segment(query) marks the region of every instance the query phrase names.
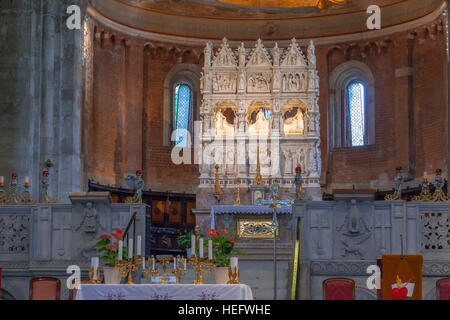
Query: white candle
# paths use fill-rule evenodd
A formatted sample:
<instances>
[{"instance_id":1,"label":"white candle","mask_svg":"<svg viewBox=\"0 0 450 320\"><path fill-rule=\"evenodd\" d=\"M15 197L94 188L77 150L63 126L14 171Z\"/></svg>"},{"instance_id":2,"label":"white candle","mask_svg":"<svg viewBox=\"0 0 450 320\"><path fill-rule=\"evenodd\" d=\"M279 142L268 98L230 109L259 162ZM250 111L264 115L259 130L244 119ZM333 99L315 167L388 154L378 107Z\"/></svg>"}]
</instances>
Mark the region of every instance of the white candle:
<instances>
[{"instance_id":1,"label":"white candle","mask_svg":"<svg viewBox=\"0 0 450 320\"><path fill-rule=\"evenodd\" d=\"M230 260L230 265L232 269L233 272L235 272L236 268L237 270L238 264L238 258L234 257L231 257Z\"/></svg>"},{"instance_id":2,"label":"white candle","mask_svg":"<svg viewBox=\"0 0 450 320\"><path fill-rule=\"evenodd\" d=\"M183 258L184 271L185 270L186 272L186 259Z\"/></svg>"},{"instance_id":3,"label":"white candle","mask_svg":"<svg viewBox=\"0 0 450 320\"><path fill-rule=\"evenodd\" d=\"M122 261L123 259L123 242L121 239L118 244L118 261Z\"/></svg>"},{"instance_id":4,"label":"white candle","mask_svg":"<svg viewBox=\"0 0 450 320\"><path fill-rule=\"evenodd\" d=\"M133 239L131 238L129 239L128 248L128 257L129 259L133 258Z\"/></svg>"},{"instance_id":5,"label":"white candle","mask_svg":"<svg viewBox=\"0 0 450 320\"><path fill-rule=\"evenodd\" d=\"M204 254L203 256L204 252L203 254L204 249L203 244L203 238L200 238L199 249L199 257L202 258L203 258Z\"/></svg>"},{"instance_id":6,"label":"white candle","mask_svg":"<svg viewBox=\"0 0 450 320\"><path fill-rule=\"evenodd\" d=\"M208 241L208 258L209 260L213 260L212 246L213 244L211 239L209 240Z\"/></svg>"},{"instance_id":7,"label":"white candle","mask_svg":"<svg viewBox=\"0 0 450 320\"><path fill-rule=\"evenodd\" d=\"M177 257L174 257L174 271L177 267Z\"/></svg>"},{"instance_id":8,"label":"white candle","mask_svg":"<svg viewBox=\"0 0 450 320\"><path fill-rule=\"evenodd\" d=\"M93 280L98 280L97 277L97 272L99 265L99 258L97 257L92 257L91 260L91 265L93 268Z\"/></svg>"},{"instance_id":9,"label":"white candle","mask_svg":"<svg viewBox=\"0 0 450 320\"><path fill-rule=\"evenodd\" d=\"M145 257L146 256L142 257L142 270L145 270L146 260L145 262Z\"/></svg>"},{"instance_id":10,"label":"white candle","mask_svg":"<svg viewBox=\"0 0 450 320\"><path fill-rule=\"evenodd\" d=\"M152 258L152 270L155 270L155 259L153 255Z\"/></svg>"},{"instance_id":11,"label":"white candle","mask_svg":"<svg viewBox=\"0 0 450 320\"><path fill-rule=\"evenodd\" d=\"M141 256L142 241L142 237L139 235L137 238L137 255L140 256Z\"/></svg>"},{"instance_id":12,"label":"white candle","mask_svg":"<svg viewBox=\"0 0 450 320\"><path fill-rule=\"evenodd\" d=\"M195 256L196 250L195 251L196 243L196 236L194 235L192 235L191 240L191 256Z\"/></svg>"}]
</instances>

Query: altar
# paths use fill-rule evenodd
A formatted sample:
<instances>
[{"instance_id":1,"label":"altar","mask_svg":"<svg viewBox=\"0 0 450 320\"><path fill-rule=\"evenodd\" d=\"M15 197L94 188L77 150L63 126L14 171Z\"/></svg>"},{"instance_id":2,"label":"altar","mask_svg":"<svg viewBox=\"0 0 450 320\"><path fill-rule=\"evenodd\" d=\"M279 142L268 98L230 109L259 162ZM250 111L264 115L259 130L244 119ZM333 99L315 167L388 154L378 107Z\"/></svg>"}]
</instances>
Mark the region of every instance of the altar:
<instances>
[{"instance_id":1,"label":"altar","mask_svg":"<svg viewBox=\"0 0 450 320\"><path fill-rule=\"evenodd\" d=\"M146 284L96 285L98 284L81 284L76 295L76 300L253 300L253 296L251 288L245 284L227 285L201 285L179 284L166 285Z\"/></svg>"}]
</instances>

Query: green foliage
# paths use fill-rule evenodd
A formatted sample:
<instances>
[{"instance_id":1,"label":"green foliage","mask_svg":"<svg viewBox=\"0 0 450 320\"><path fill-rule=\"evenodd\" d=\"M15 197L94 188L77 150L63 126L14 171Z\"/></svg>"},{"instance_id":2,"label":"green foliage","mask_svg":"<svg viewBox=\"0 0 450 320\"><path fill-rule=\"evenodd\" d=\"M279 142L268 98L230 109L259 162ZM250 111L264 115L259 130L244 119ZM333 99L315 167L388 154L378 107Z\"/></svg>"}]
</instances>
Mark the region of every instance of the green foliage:
<instances>
[{"instance_id":1,"label":"green foliage","mask_svg":"<svg viewBox=\"0 0 450 320\"><path fill-rule=\"evenodd\" d=\"M122 232L121 230L116 230L116 233L113 233L112 236L107 235L103 234L100 239L95 245L99 254L101 258L107 266L112 267L116 266L118 255L118 241L121 240L123 241ZM128 260L128 247L123 246L123 260ZM113 243L112 239L115 240Z\"/></svg>"},{"instance_id":2,"label":"green foliage","mask_svg":"<svg viewBox=\"0 0 450 320\"><path fill-rule=\"evenodd\" d=\"M213 229L208 230L208 234L212 237L213 249L213 255L215 263L217 267L226 267L230 266L230 259L232 254L246 255L247 254L243 252L234 248L236 241L231 237L233 236L223 229L218 232Z\"/></svg>"}]
</instances>

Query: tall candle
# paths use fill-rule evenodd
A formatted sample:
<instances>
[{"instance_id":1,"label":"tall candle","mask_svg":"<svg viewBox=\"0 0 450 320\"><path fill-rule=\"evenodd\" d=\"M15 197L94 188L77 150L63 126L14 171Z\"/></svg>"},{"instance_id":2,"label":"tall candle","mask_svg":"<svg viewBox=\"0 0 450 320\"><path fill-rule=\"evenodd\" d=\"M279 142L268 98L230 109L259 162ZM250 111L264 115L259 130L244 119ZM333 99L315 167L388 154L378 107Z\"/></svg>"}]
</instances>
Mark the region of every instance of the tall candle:
<instances>
[{"instance_id":1,"label":"tall candle","mask_svg":"<svg viewBox=\"0 0 450 320\"><path fill-rule=\"evenodd\" d=\"M142 257L142 270L145 270L146 262L145 261L145 257L146 256Z\"/></svg>"},{"instance_id":2,"label":"tall candle","mask_svg":"<svg viewBox=\"0 0 450 320\"><path fill-rule=\"evenodd\" d=\"M153 255L152 258L152 270L155 270L155 259Z\"/></svg>"},{"instance_id":3,"label":"tall candle","mask_svg":"<svg viewBox=\"0 0 450 320\"><path fill-rule=\"evenodd\" d=\"M192 235L191 240L191 256L195 256L196 250L195 251L196 243L196 236L194 235Z\"/></svg>"},{"instance_id":4,"label":"tall candle","mask_svg":"<svg viewBox=\"0 0 450 320\"><path fill-rule=\"evenodd\" d=\"M137 236L137 255L140 256L141 256L141 250L142 246L141 248L142 242L142 238L139 234L139 236Z\"/></svg>"},{"instance_id":5,"label":"tall candle","mask_svg":"<svg viewBox=\"0 0 450 320\"><path fill-rule=\"evenodd\" d=\"M0 176L0 184L3 185L4 183L4 176Z\"/></svg>"},{"instance_id":6,"label":"tall candle","mask_svg":"<svg viewBox=\"0 0 450 320\"><path fill-rule=\"evenodd\" d=\"M174 271L177 267L177 257L174 257Z\"/></svg>"},{"instance_id":7,"label":"tall candle","mask_svg":"<svg viewBox=\"0 0 450 320\"><path fill-rule=\"evenodd\" d=\"M184 271L185 270L186 272L186 259L183 258Z\"/></svg>"},{"instance_id":8,"label":"tall candle","mask_svg":"<svg viewBox=\"0 0 450 320\"><path fill-rule=\"evenodd\" d=\"M98 280L97 276L97 272L99 265L99 258L97 257L92 257L91 260L91 265L93 268L93 280Z\"/></svg>"},{"instance_id":9,"label":"tall candle","mask_svg":"<svg viewBox=\"0 0 450 320\"><path fill-rule=\"evenodd\" d=\"M208 240L208 258L209 260L213 260L212 245L212 240L210 240L212 239Z\"/></svg>"},{"instance_id":10,"label":"tall candle","mask_svg":"<svg viewBox=\"0 0 450 320\"><path fill-rule=\"evenodd\" d=\"M25 179L25 184L29 184L30 183L28 175Z\"/></svg>"},{"instance_id":11,"label":"tall candle","mask_svg":"<svg viewBox=\"0 0 450 320\"><path fill-rule=\"evenodd\" d=\"M122 261L123 259L123 242L121 239L118 244L118 261Z\"/></svg>"},{"instance_id":12,"label":"tall candle","mask_svg":"<svg viewBox=\"0 0 450 320\"><path fill-rule=\"evenodd\" d=\"M199 249L199 257L202 258L203 258L204 255L203 250L204 252L203 242L203 238L200 238Z\"/></svg>"},{"instance_id":13,"label":"tall candle","mask_svg":"<svg viewBox=\"0 0 450 320\"><path fill-rule=\"evenodd\" d=\"M230 259L230 265L232 269L233 272L235 272L236 268L237 270L238 264L238 258L234 257L233 257L231 258Z\"/></svg>"},{"instance_id":14,"label":"tall candle","mask_svg":"<svg viewBox=\"0 0 450 320\"><path fill-rule=\"evenodd\" d=\"M133 239L131 238L129 239L128 248L128 253L129 251L128 257L129 259L133 258Z\"/></svg>"}]
</instances>

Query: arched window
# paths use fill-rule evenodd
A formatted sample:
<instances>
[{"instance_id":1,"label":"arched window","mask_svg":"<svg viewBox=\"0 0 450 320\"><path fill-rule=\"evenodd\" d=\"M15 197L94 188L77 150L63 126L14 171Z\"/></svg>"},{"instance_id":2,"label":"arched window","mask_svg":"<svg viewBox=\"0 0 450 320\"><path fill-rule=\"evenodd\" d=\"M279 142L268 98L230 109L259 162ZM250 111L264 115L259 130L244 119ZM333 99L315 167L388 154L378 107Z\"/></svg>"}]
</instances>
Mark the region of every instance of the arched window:
<instances>
[{"instance_id":1,"label":"arched window","mask_svg":"<svg viewBox=\"0 0 450 320\"><path fill-rule=\"evenodd\" d=\"M367 144L366 117L366 93L365 84L361 81L353 81L347 86L346 90L347 110L348 125L347 129L349 133L349 141L351 141L351 146L361 146Z\"/></svg>"},{"instance_id":2,"label":"arched window","mask_svg":"<svg viewBox=\"0 0 450 320\"><path fill-rule=\"evenodd\" d=\"M173 105L173 130L183 129L182 131L178 131L176 137L175 146L182 147L187 147L187 132L190 128L190 122L192 115L193 94L190 86L186 83L181 82L175 84L174 88L173 97L174 98Z\"/></svg>"},{"instance_id":3,"label":"arched window","mask_svg":"<svg viewBox=\"0 0 450 320\"><path fill-rule=\"evenodd\" d=\"M352 60L339 65L330 75L329 109L330 115L329 119L330 133L333 148L350 147L359 147L375 144L375 82L371 71L367 65L359 61Z\"/></svg>"}]
</instances>

